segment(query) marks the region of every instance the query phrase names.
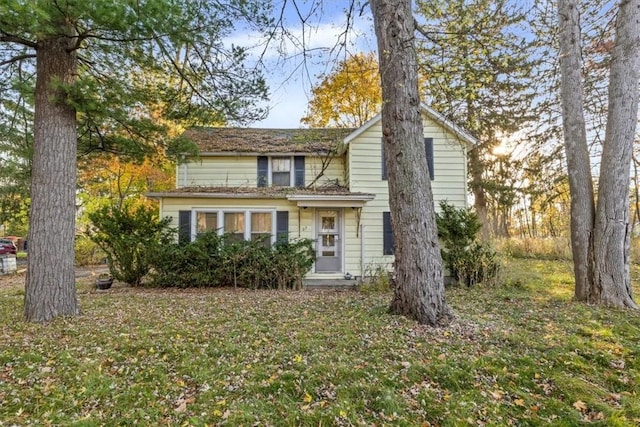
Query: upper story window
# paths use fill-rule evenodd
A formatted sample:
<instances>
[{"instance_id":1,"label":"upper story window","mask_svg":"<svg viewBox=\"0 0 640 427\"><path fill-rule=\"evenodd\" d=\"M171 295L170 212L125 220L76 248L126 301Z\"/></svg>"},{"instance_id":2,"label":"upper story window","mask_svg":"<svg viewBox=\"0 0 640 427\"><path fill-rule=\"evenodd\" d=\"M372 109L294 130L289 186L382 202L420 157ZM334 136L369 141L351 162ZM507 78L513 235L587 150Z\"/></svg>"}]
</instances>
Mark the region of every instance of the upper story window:
<instances>
[{"instance_id":1,"label":"upper story window","mask_svg":"<svg viewBox=\"0 0 640 427\"><path fill-rule=\"evenodd\" d=\"M272 157L262 156L257 157L257 187L275 186L284 187L304 187L305 183L305 158L302 156L276 156Z\"/></svg>"},{"instance_id":2,"label":"upper story window","mask_svg":"<svg viewBox=\"0 0 640 427\"><path fill-rule=\"evenodd\" d=\"M293 178L291 171L291 158L287 157L270 157L271 163L271 182L273 186L293 186L292 178Z\"/></svg>"}]
</instances>

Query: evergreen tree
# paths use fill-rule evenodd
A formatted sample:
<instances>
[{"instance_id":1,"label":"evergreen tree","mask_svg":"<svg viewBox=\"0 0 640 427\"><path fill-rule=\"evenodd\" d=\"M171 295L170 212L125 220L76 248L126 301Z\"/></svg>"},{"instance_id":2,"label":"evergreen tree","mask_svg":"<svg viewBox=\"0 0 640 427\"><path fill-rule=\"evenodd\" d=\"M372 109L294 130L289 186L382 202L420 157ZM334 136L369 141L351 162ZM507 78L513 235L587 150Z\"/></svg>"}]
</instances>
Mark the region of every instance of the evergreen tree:
<instances>
[{"instance_id":1,"label":"evergreen tree","mask_svg":"<svg viewBox=\"0 0 640 427\"><path fill-rule=\"evenodd\" d=\"M264 112L254 107L256 101L266 99L266 87L261 75L244 68L246 52L238 47L226 48L221 41L240 20L247 19L256 24L265 24L269 21L260 14L261 3L242 0L221 1L111 0L96 2L65 0L55 2L43 1L7 0L0 5L0 80L12 80L20 77L19 70L26 70L35 77L33 161L31 179L31 202L29 236L30 248L26 280L25 316L28 321L47 321L57 316L78 314L79 309L75 292L73 243L75 234L76 194L76 159L79 141L83 151L96 149L130 153L140 159L157 145L170 145L163 137L163 128L152 120L146 106L160 103L165 106L161 114L174 120L191 116L205 122L232 120L242 121L262 117ZM2 90L0 97L18 99L16 92ZM148 73L173 77L167 80L147 79ZM22 91L34 81L26 78L18 85Z\"/></svg>"},{"instance_id":2,"label":"evergreen tree","mask_svg":"<svg viewBox=\"0 0 640 427\"><path fill-rule=\"evenodd\" d=\"M419 43L418 58L423 79L422 92L427 103L452 121L464 127L477 137L480 145L469 151L468 166L470 178L470 187L474 195L476 213L484 225L483 232L484 240L488 238L489 211L487 189L491 181L491 164L499 161L492 153L493 148L500 144L504 137L517 131L533 118L529 113L532 94L530 75L536 61L531 58L528 48L530 44L523 35L522 27L525 22L525 14L506 0L418 0L417 11L423 37ZM490 199L499 200L502 196L495 194ZM492 189L500 189L501 185L493 185Z\"/></svg>"}]
</instances>

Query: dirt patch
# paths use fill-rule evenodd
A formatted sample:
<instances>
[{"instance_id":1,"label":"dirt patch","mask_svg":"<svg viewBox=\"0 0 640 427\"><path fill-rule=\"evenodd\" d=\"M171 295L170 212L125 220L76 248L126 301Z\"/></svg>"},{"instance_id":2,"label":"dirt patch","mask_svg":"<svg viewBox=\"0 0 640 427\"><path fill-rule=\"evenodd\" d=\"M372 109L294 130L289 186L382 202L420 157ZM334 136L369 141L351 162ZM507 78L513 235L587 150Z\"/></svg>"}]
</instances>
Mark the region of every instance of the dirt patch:
<instances>
[{"instance_id":1,"label":"dirt patch","mask_svg":"<svg viewBox=\"0 0 640 427\"><path fill-rule=\"evenodd\" d=\"M19 268L16 273L8 274L4 275L0 275L0 289L7 289L20 287L24 287L25 279L25 268Z\"/></svg>"},{"instance_id":2,"label":"dirt patch","mask_svg":"<svg viewBox=\"0 0 640 427\"><path fill-rule=\"evenodd\" d=\"M0 275L0 289L24 288L25 282L26 266L22 265L18 265L18 269L15 273L4 275ZM78 268L75 271L76 282L81 283L93 283L99 274L109 272L108 267L103 265L93 266Z\"/></svg>"}]
</instances>

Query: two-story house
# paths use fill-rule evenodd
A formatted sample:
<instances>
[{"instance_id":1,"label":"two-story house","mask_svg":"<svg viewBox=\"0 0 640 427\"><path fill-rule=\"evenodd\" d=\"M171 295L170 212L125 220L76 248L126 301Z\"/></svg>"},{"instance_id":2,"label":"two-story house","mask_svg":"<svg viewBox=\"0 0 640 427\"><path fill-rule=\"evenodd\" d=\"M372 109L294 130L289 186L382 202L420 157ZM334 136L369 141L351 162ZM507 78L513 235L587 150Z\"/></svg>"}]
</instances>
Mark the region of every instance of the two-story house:
<instances>
[{"instance_id":1,"label":"two-story house","mask_svg":"<svg viewBox=\"0 0 640 427\"><path fill-rule=\"evenodd\" d=\"M358 129L262 129L240 128L197 128L189 130L184 134L199 146L200 157L187 159L176 168L176 190L148 195L159 200L161 217L171 216L182 241L195 239L198 234L208 230L236 234L237 238L252 239L267 235L273 243L279 238L309 238L315 241L317 260L307 278L341 278L347 274L359 277L378 265L390 270L393 262L393 239L389 211L386 169L383 160L381 118L380 114ZM476 142L473 137L425 105L423 109L425 148L436 206L444 199L458 207L467 207L466 168L466 153Z\"/></svg>"}]
</instances>

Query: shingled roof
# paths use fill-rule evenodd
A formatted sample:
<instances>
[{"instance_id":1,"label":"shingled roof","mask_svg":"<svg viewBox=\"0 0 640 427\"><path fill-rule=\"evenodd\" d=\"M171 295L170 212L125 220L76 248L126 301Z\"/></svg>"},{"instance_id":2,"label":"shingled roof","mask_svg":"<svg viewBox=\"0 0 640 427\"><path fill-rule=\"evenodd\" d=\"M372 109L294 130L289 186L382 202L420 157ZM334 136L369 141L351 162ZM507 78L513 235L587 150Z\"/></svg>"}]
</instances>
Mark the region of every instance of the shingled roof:
<instances>
[{"instance_id":1,"label":"shingled roof","mask_svg":"<svg viewBox=\"0 0 640 427\"><path fill-rule=\"evenodd\" d=\"M231 196L235 198L247 197L276 198L285 198L292 195L318 195L351 196L368 195L370 193L350 192L348 188L343 186L332 184L326 184L311 188L281 187L251 187L205 186L183 187L160 193L149 193L148 195L152 197L188 197L192 195L205 196Z\"/></svg>"},{"instance_id":2,"label":"shingled roof","mask_svg":"<svg viewBox=\"0 0 640 427\"><path fill-rule=\"evenodd\" d=\"M325 153L340 147L344 138L355 129L338 129L334 128L312 129L268 129L212 127L205 128L190 128L183 135L197 144L201 154L230 152L237 153L255 153L259 154L280 153Z\"/></svg>"}]
</instances>

